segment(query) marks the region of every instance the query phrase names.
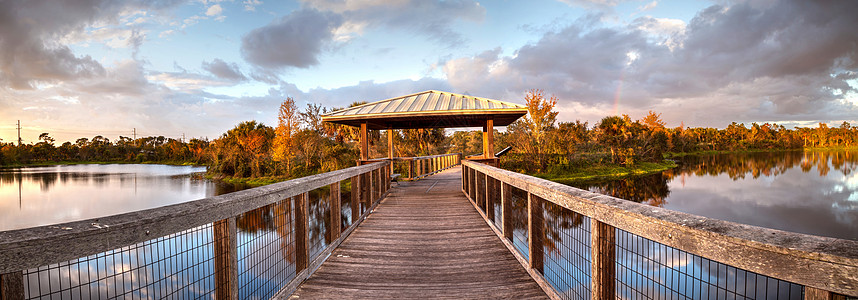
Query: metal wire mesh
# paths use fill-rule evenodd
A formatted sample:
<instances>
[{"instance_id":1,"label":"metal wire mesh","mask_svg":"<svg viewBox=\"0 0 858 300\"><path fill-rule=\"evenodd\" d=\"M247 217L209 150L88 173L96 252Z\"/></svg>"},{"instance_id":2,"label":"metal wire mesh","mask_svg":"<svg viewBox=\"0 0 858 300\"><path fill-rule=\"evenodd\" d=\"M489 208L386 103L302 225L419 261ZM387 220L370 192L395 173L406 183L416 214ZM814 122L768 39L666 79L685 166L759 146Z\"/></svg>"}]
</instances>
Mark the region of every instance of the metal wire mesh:
<instances>
[{"instance_id":1,"label":"metal wire mesh","mask_svg":"<svg viewBox=\"0 0 858 300\"><path fill-rule=\"evenodd\" d=\"M101 299L124 298L206 298L216 290L212 224L202 226L151 240L77 259L24 271L25 299Z\"/></svg>"},{"instance_id":2,"label":"metal wire mesh","mask_svg":"<svg viewBox=\"0 0 858 300\"><path fill-rule=\"evenodd\" d=\"M347 179L340 182L340 200L341 228L344 232L353 222L352 218L351 197L351 186L352 182L351 179Z\"/></svg>"},{"instance_id":3,"label":"metal wire mesh","mask_svg":"<svg viewBox=\"0 0 858 300\"><path fill-rule=\"evenodd\" d=\"M528 236L528 228L527 224L528 220L527 211L527 192L518 188L512 186L510 187L511 193L510 197L511 203L511 213L509 219L513 226L513 232L511 241L515 247L523 257L527 258L529 257Z\"/></svg>"},{"instance_id":4,"label":"metal wire mesh","mask_svg":"<svg viewBox=\"0 0 858 300\"><path fill-rule=\"evenodd\" d=\"M479 172L475 172L476 199L475 200L479 209L484 213L486 208L486 177L483 173Z\"/></svg>"},{"instance_id":5,"label":"metal wire mesh","mask_svg":"<svg viewBox=\"0 0 858 300\"><path fill-rule=\"evenodd\" d=\"M330 242L330 236L328 232L328 224L330 224L330 186L323 186L323 187L309 191L308 194L309 213L308 218L309 224L308 228L309 234L309 260L313 260Z\"/></svg>"},{"instance_id":6,"label":"metal wire mesh","mask_svg":"<svg viewBox=\"0 0 858 300\"><path fill-rule=\"evenodd\" d=\"M295 198L293 197L274 204L250 211L239 216L237 220L238 233L237 240L238 246L237 251L239 299L267 299L274 295L279 289L295 277L296 250L295 245Z\"/></svg>"},{"instance_id":7,"label":"metal wire mesh","mask_svg":"<svg viewBox=\"0 0 858 300\"><path fill-rule=\"evenodd\" d=\"M492 192L490 193L491 201L488 201L492 204L490 209L494 212L493 222L496 228L502 229L502 219L503 221L502 211L501 194L502 182L501 181L491 177L489 177L490 185Z\"/></svg>"},{"instance_id":8,"label":"metal wire mesh","mask_svg":"<svg viewBox=\"0 0 858 300\"><path fill-rule=\"evenodd\" d=\"M591 299L590 285L591 281L591 251L590 218L577 213L547 201L540 201L543 203L544 229L543 249L544 253L544 268L543 275L563 299Z\"/></svg>"},{"instance_id":9,"label":"metal wire mesh","mask_svg":"<svg viewBox=\"0 0 858 300\"><path fill-rule=\"evenodd\" d=\"M630 233L617 228L616 232L617 266L617 295L625 299L803 299L803 286L747 271L694 255Z\"/></svg>"}]
</instances>

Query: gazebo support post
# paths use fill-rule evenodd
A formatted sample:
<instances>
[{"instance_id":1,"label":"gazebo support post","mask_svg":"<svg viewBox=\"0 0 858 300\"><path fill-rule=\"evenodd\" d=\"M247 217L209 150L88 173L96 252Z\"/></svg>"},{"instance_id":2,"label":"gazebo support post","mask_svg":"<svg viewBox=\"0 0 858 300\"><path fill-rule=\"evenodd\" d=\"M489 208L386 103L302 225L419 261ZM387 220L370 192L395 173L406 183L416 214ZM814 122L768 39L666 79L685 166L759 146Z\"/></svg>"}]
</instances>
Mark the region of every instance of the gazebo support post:
<instances>
[{"instance_id":1,"label":"gazebo support post","mask_svg":"<svg viewBox=\"0 0 858 300\"><path fill-rule=\"evenodd\" d=\"M369 158L368 147L367 128L367 124L366 122L362 122L360 128L360 158L362 162L368 160Z\"/></svg>"},{"instance_id":2,"label":"gazebo support post","mask_svg":"<svg viewBox=\"0 0 858 300\"><path fill-rule=\"evenodd\" d=\"M394 133L391 125L388 125L387 133L388 137L388 157L390 160L390 175L392 176L394 173L393 169L394 165L393 166L394 160L393 162L394 154L393 137L393 133Z\"/></svg>"},{"instance_id":3,"label":"gazebo support post","mask_svg":"<svg viewBox=\"0 0 858 300\"><path fill-rule=\"evenodd\" d=\"M493 129L493 119L490 118L486 120L486 123L483 128L483 157L487 159L494 158L494 152Z\"/></svg>"}]
</instances>

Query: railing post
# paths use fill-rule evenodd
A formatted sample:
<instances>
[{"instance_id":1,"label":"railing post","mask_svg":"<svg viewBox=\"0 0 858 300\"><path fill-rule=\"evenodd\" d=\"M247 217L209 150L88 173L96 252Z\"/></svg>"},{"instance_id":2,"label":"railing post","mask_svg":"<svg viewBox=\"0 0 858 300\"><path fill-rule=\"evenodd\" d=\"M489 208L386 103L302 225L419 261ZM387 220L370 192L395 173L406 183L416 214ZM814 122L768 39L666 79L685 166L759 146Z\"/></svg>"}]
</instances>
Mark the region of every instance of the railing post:
<instances>
[{"instance_id":1,"label":"railing post","mask_svg":"<svg viewBox=\"0 0 858 300\"><path fill-rule=\"evenodd\" d=\"M591 218L591 260L592 265L591 270L591 283L592 299L607 299L615 297L615 238L615 227L601 222L594 218Z\"/></svg>"},{"instance_id":2,"label":"railing post","mask_svg":"<svg viewBox=\"0 0 858 300\"><path fill-rule=\"evenodd\" d=\"M513 231L514 229L512 219L512 202L511 187L508 183L501 182L501 210L502 230L503 234L506 239L511 241L513 236Z\"/></svg>"},{"instance_id":3,"label":"railing post","mask_svg":"<svg viewBox=\"0 0 858 300\"><path fill-rule=\"evenodd\" d=\"M528 255L530 267L531 268L543 273L543 255L544 221L542 199L528 192L528 243L529 255Z\"/></svg>"},{"instance_id":4,"label":"railing post","mask_svg":"<svg viewBox=\"0 0 858 300\"><path fill-rule=\"evenodd\" d=\"M351 220L353 224L360 217L361 213L360 208L360 188L361 184L360 181L361 175L357 175L351 178L351 191L350 195L351 199Z\"/></svg>"},{"instance_id":5,"label":"railing post","mask_svg":"<svg viewBox=\"0 0 858 300\"><path fill-rule=\"evenodd\" d=\"M341 230L341 203L340 182L338 181L331 184L330 187L330 223L328 232L329 236L328 242L334 241L339 237Z\"/></svg>"},{"instance_id":6,"label":"railing post","mask_svg":"<svg viewBox=\"0 0 858 300\"><path fill-rule=\"evenodd\" d=\"M462 188L463 192L467 194L468 189L467 186L467 169L469 169L465 166L464 165L461 169L462 173Z\"/></svg>"},{"instance_id":7,"label":"railing post","mask_svg":"<svg viewBox=\"0 0 858 300\"><path fill-rule=\"evenodd\" d=\"M296 257L296 273L299 273L308 267L309 259L309 243L308 220L309 210L308 203L308 193L302 193L294 198L295 200L295 235L296 239L295 243Z\"/></svg>"},{"instance_id":8,"label":"railing post","mask_svg":"<svg viewBox=\"0 0 858 300\"><path fill-rule=\"evenodd\" d=\"M411 179L415 177L414 172L414 167L415 167L414 163L414 159L410 159L409 161L408 159L408 178Z\"/></svg>"},{"instance_id":9,"label":"railing post","mask_svg":"<svg viewBox=\"0 0 858 300\"><path fill-rule=\"evenodd\" d=\"M216 292L216 299L238 299L237 280L237 249L236 228L235 217L214 222L213 227L214 236L213 245L215 256L215 270Z\"/></svg>"},{"instance_id":10,"label":"railing post","mask_svg":"<svg viewBox=\"0 0 858 300\"><path fill-rule=\"evenodd\" d=\"M15 300L24 299L24 295L23 272L11 272L13 273L0 274L0 299L5 300Z\"/></svg>"}]
</instances>

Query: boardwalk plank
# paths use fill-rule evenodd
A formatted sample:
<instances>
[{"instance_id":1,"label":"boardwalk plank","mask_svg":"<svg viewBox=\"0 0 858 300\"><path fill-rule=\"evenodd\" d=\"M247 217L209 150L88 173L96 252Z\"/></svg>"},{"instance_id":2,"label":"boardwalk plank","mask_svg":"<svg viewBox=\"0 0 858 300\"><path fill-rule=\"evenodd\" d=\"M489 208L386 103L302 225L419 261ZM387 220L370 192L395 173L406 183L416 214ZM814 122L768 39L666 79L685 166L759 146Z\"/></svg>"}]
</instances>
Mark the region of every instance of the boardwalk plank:
<instances>
[{"instance_id":1,"label":"boardwalk plank","mask_svg":"<svg viewBox=\"0 0 858 300\"><path fill-rule=\"evenodd\" d=\"M461 169L454 168L415 182L403 183L392 189L390 194L363 223L334 251L329 259L292 295L292 299L397 299L407 298L458 299L492 298L545 299L546 295L490 229L461 192Z\"/></svg>"}]
</instances>

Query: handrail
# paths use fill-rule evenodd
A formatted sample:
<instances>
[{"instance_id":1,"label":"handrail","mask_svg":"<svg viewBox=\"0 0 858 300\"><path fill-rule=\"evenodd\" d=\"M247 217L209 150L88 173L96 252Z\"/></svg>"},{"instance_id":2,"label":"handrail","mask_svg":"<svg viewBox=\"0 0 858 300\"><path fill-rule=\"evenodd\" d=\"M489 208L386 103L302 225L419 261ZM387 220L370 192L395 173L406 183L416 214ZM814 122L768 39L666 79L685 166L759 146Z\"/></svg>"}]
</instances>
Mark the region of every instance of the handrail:
<instances>
[{"instance_id":1,"label":"handrail","mask_svg":"<svg viewBox=\"0 0 858 300\"><path fill-rule=\"evenodd\" d=\"M162 207L92 219L24 229L0 232L0 273L3 277L3 284L0 288L0 293L6 292L7 276L17 276L21 271L64 262L140 243L214 223L216 232L220 222L225 226L229 223L233 248L229 250L234 256L235 218L241 214L294 197L301 198L295 202L297 234L307 236L306 224L301 225L301 220L307 223L306 209L308 192L328 186L336 187L336 203L330 204L339 210L339 182L353 178L353 206L360 201L372 206L384 197L390 185L390 177L380 175L389 172L389 162L378 162L370 164L299 178L241 191ZM310 263L313 258L306 255L306 241L299 238L296 243L303 248L298 251L298 261L305 260L303 267L299 262L296 272L302 272L302 266L307 276L314 270L313 265L324 260L325 254ZM335 240L322 253L329 253L369 213L355 215L354 210L351 228L333 234ZM339 229L339 211L334 219L337 223L331 227ZM302 277L297 276L293 281Z\"/></svg>"},{"instance_id":2,"label":"handrail","mask_svg":"<svg viewBox=\"0 0 858 300\"><path fill-rule=\"evenodd\" d=\"M499 189L501 201L509 201L509 186L527 192L529 201L546 201L590 218L592 222L590 229L594 235L594 240L607 239L613 245L614 228L690 253L731 266L811 288L805 292L838 293L851 296L858 296L858 241L831 238L776 230L709 218L647 205L587 191L535 177L517 173L466 160L463 164L463 192L478 205L479 201L493 201L486 194L492 195L492 189ZM598 287L610 286L595 283L613 282L614 278L601 278L596 265L613 270L613 257L605 258L603 253L593 250L593 293L601 292ZM529 258L542 257L542 247L531 247ZM524 259L523 263L529 269L535 267L542 268L541 261L534 265ZM492 187L489 178L501 181L501 187ZM495 229L502 237L508 234L504 228ZM591 245L595 249L605 250L603 245ZM529 233L528 237L542 233L538 231ZM489 223L488 213L481 212ZM610 271L607 276L617 276Z\"/></svg>"},{"instance_id":3,"label":"handrail","mask_svg":"<svg viewBox=\"0 0 858 300\"><path fill-rule=\"evenodd\" d=\"M397 157L386 159L391 161L395 164L398 162L407 164L407 176L403 176L405 180L412 180L417 179L434 174L441 171L460 164L462 159L461 153L450 153L446 154L442 154L425 156L411 157Z\"/></svg>"}]
</instances>

